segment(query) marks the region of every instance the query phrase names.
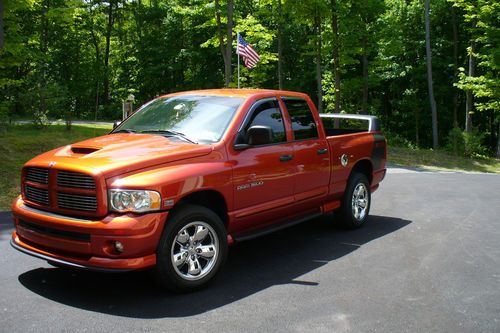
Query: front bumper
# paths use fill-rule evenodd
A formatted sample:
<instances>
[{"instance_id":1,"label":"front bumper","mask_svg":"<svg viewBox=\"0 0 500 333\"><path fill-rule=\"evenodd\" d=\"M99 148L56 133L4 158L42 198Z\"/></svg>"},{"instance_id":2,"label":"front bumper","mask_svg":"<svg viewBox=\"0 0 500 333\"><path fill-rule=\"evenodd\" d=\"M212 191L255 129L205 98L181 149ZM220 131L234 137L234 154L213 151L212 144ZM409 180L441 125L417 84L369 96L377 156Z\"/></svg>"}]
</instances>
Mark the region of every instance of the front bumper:
<instances>
[{"instance_id":1,"label":"front bumper","mask_svg":"<svg viewBox=\"0 0 500 333\"><path fill-rule=\"evenodd\" d=\"M142 269L154 266L156 262L156 248L169 212L159 212L141 215L131 214L111 214L100 220L88 220L60 215L43 211L26 206L19 196L12 205L12 211L16 228L12 235L11 244L17 250L42 259L73 267L87 269L103 271L122 271ZM118 253L113 246L116 241L122 243L124 249L122 253Z\"/></svg>"}]
</instances>

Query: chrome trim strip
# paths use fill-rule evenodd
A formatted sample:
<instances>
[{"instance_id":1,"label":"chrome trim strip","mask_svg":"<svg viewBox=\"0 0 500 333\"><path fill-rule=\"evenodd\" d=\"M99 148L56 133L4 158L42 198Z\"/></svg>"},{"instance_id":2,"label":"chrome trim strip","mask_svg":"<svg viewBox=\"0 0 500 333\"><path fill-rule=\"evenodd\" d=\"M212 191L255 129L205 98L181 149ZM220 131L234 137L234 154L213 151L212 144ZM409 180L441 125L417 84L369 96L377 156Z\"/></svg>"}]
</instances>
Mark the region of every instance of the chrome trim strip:
<instances>
[{"instance_id":1,"label":"chrome trim strip","mask_svg":"<svg viewBox=\"0 0 500 333\"><path fill-rule=\"evenodd\" d=\"M319 118L324 118L345 119L349 119L364 120L369 122L368 130L369 132L373 132L380 131L380 126L378 118L375 116L366 115L352 114L329 114L321 113Z\"/></svg>"},{"instance_id":2,"label":"chrome trim strip","mask_svg":"<svg viewBox=\"0 0 500 333\"><path fill-rule=\"evenodd\" d=\"M35 208L29 207L24 204L23 204L19 207L22 209L29 211L33 213L39 214L51 217L69 220L80 222L96 222L96 220L91 220L83 219L67 216L57 214L50 212L40 210Z\"/></svg>"}]
</instances>

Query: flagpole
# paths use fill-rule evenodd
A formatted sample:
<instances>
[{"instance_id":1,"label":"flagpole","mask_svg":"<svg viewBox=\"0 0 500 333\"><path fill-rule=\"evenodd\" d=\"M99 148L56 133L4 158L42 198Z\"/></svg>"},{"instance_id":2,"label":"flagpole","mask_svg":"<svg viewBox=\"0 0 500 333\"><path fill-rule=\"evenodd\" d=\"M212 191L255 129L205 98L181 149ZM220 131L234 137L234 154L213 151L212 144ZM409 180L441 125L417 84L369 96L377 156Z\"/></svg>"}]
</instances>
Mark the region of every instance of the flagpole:
<instances>
[{"instance_id":1,"label":"flagpole","mask_svg":"<svg viewBox=\"0 0 500 333\"><path fill-rule=\"evenodd\" d=\"M237 53L237 64L238 70L237 68L238 76L237 88L240 89L240 57L238 53ZM237 52L238 52L239 42L239 32L237 32Z\"/></svg>"}]
</instances>

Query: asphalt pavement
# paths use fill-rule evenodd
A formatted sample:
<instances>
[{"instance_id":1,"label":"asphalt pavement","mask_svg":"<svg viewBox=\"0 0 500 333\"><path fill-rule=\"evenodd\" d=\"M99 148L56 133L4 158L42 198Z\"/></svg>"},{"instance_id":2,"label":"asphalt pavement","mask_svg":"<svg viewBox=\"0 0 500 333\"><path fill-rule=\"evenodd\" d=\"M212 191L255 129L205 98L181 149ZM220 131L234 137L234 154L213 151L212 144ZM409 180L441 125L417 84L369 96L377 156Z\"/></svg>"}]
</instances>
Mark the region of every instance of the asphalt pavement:
<instances>
[{"instance_id":1,"label":"asphalt pavement","mask_svg":"<svg viewBox=\"0 0 500 333\"><path fill-rule=\"evenodd\" d=\"M10 247L9 242L12 225L8 211L0 214L0 332L285 332L500 332L500 175L423 172L392 168L378 191L374 193L370 220L363 228L352 231L340 230L332 223L334 216L328 215L262 238L238 244L231 248L228 261L221 275L208 289L193 294L177 295L159 290L144 272L121 274L103 274L65 270L51 267L43 261L20 253Z\"/></svg>"}]
</instances>

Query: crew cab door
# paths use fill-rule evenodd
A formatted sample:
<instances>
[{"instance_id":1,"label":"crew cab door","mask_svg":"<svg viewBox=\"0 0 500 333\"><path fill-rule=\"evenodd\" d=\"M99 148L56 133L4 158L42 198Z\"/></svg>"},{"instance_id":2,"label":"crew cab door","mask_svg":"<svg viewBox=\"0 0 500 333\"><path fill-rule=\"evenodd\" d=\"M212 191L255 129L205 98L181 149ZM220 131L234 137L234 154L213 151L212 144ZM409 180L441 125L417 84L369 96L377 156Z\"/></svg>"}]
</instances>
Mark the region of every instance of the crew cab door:
<instances>
[{"instance_id":1,"label":"crew cab door","mask_svg":"<svg viewBox=\"0 0 500 333\"><path fill-rule=\"evenodd\" d=\"M291 122L293 137L293 146L296 171L294 178L294 199L297 206L303 209L313 209L318 207L323 203L328 191L330 180L330 153L328 150L328 144L324 135L319 129L320 120L317 113L313 113L309 104L305 99L294 97L283 97L282 100L285 106Z\"/></svg>"},{"instance_id":2,"label":"crew cab door","mask_svg":"<svg viewBox=\"0 0 500 333\"><path fill-rule=\"evenodd\" d=\"M267 223L282 218L286 211L293 203L293 181L295 169L293 157L293 143L288 140L284 117L276 98L268 98L258 101L251 107L239 131L239 138L236 143L245 144L245 133L252 126L269 126L272 130L272 142L264 145L254 145L240 150L229 148L230 159L236 161L233 170L235 220L239 231L261 227Z\"/></svg>"}]
</instances>

